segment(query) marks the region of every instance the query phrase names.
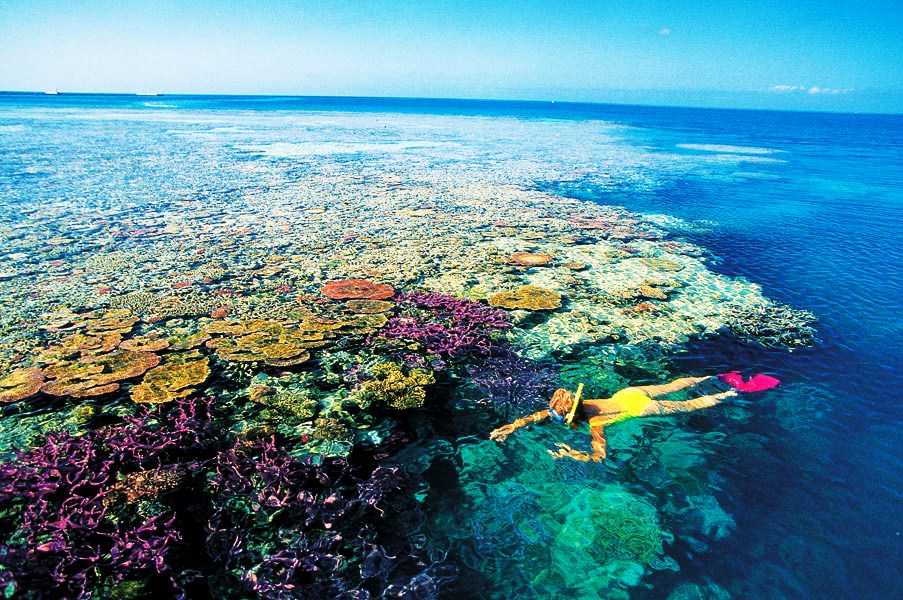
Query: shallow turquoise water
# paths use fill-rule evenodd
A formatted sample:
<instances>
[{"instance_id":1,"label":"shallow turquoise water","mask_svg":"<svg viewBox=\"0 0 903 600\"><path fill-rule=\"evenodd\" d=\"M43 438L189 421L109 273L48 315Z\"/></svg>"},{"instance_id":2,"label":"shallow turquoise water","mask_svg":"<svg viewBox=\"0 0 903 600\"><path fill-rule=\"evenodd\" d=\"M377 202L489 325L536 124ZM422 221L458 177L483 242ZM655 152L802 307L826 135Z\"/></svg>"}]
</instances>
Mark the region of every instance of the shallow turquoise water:
<instances>
[{"instance_id":1,"label":"shallow turquoise water","mask_svg":"<svg viewBox=\"0 0 903 600\"><path fill-rule=\"evenodd\" d=\"M742 368L778 374L782 387L705 413L625 423L609 431L610 458L602 465L551 461L546 450L558 441L586 447L587 432L562 433L551 426L534 427L500 446L486 437L506 416L474 406L471 392L457 388L399 421L411 442L386 459L420 478L418 498L426 516L417 543L458 574L440 578L439 597L583 597L888 598L900 595L900 388L902 251L898 243L903 219L903 119L896 116L841 115L566 105L397 100L71 97L0 96L0 220L8 242L18 245L17 225L41 214L39 236L52 241L36 249L10 248L0 268L8 281L26 281L35 270L54 275L54 260L83 259L117 244L129 250L164 253L166 246L139 233L150 228L216 220L238 231L247 213L281 218L280 192L309 177L326 196L351 173L363 203L394 174L429 185L431 178L546 191L659 216L686 239L712 252L711 269L760 284L767 296L817 314L819 345L790 352L718 335L668 348L657 363L635 368L624 358L616 380L596 384L596 395L633 381L628 375L664 378ZM567 385L612 363L590 346L557 356ZM4 327L15 336L44 310L36 288L23 306L4 308ZM293 253L277 236L256 244L260 253ZM99 246L97 233L108 230L110 242ZM86 293L72 303L99 301Z\"/></svg>"}]
</instances>

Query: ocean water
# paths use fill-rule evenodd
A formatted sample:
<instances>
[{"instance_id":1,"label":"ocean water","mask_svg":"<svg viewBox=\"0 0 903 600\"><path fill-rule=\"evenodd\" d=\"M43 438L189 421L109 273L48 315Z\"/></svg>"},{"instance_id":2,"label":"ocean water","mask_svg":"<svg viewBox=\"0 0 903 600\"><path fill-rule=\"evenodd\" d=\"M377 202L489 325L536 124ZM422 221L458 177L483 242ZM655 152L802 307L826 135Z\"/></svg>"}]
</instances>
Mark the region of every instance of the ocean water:
<instances>
[{"instance_id":1,"label":"ocean water","mask_svg":"<svg viewBox=\"0 0 903 600\"><path fill-rule=\"evenodd\" d=\"M357 402L378 361L399 361L379 344L381 324L356 324L308 360L285 367L230 360L215 345L198 351L209 361L211 373L189 396L212 396L216 420L233 438L266 427L279 446L300 460L329 456L406 473L402 496L362 516L342 532L375 531L368 540L380 553L348 555L336 569L361 574L344 587L302 591L315 574L292 580L295 587L265 588L258 552L276 556L277 530L303 536L309 524L279 524L278 510L228 562L191 560L184 547L196 541L214 555L206 530L218 501L212 491L208 506L187 501L185 480L137 511L176 513L181 540L167 542L166 567L136 569L119 578L107 562L87 576L99 598L112 587L121 598L183 591L190 597L893 598L901 595L901 297L903 297L903 117L462 100L0 94L0 375L42 363L41 352L85 327L75 315L120 308L137 317L122 335L148 340L202 333L218 309L243 323L253 318L291 323L339 310L321 295L324 283L350 276L392 284L398 293L420 289L485 302L496 291L527 283L555 290L565 298L560 309L512 312L507 342L527 365L484 388L491 362L464 356L457 365L403 364L405 376L435 369L422 407L387 411ZM598 398L623 386L740 369L782 379L778 389L749 394L698 413L632 420L608 428L609 457L602 464L551 458L556 442L589 448L587 428L570 431L545 423L515 432L503 445L488 439L488 431L541 406L540 390L586 382L587 392ZM129 393L138 380L121 379L119 389L81 399L74 393L51 394L45 390L7 404L0 422L0 448L9 462L14 448L33 449L44 443L41 433L62 427L80 436L138 414ZM776 344L726 329L720 305L757 306L766 301L814 316L816 335L805 343ZM40 559L51 528L27 542L16 530L18 504L7 494L2 515L3 557L28 547ZM645 284L667 291L648 317L610 299L623 286ZM511 266L503 257L515 251L548 252L555 257L552 269ZM20 574L0 579L11 594L36 595L36 580ZM664 258L684 268L653 273L637 259ZM591 219L609 219L628 233L581 227ZM293 398L296 407L266 405L266 397ZM405 541L378 542L388 529L403 532ZM69 573L86 572L83 562L68 562Z\"/></svg>"}]
</instances>

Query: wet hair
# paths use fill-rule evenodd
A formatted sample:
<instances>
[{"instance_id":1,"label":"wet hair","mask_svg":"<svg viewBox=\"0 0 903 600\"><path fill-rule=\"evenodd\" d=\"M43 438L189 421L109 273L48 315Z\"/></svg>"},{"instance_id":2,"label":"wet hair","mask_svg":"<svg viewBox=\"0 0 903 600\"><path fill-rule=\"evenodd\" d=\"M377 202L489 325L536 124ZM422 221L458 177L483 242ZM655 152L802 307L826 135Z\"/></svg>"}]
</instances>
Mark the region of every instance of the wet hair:
<instances>
[{"instance_id":1,"label":"wet hair","mask_svg":"<svg viewBox=\"0 0 903 600\"><path fill-rule=\"evenodd\" d=\"M571 411L575 399L572 393L564 389L560 389L555 392L550 401L549 405L551 410L559 417L563 419Z\"/></svg>"}]
</instances>

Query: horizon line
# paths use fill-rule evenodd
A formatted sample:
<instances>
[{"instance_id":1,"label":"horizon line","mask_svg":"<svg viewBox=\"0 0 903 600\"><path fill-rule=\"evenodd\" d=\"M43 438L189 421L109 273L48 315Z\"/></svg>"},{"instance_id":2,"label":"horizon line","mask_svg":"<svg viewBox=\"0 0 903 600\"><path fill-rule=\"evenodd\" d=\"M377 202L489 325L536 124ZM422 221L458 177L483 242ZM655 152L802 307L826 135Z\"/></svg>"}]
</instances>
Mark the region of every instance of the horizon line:
<instances>
[{"instance_id":1,"label":"horizon line","mask_svg":"<svg viewBox=\"0 0 903 600\"><path fill-rule=\"evenodd\" d=\"M678 104L666 104L593 100L569 100L479 97L388 95L384 96L336 94L249 93L171 92L134 92L60 91L56 88L52 90L0 90L0 95L30 95L51 98L58 96L116 96L146 98L163 97L214 97L237 98L283 98L306 99L367 100L382 100L458 102L514 103L551 105L556 104L564 105L617 106L648 108L749 111L760 112L777 112L890 116L903 116L903 111L890 111L884 112L867 110L861 111L850 110L807 108L780 108ZM621 92L634 93L653 92L666 93L670 90L616 90ZM756 93L718 90L708 90L717 94L733 94ZM698 92L695 90L672 90L682 92Z\"/></svg>"}]
</instances>

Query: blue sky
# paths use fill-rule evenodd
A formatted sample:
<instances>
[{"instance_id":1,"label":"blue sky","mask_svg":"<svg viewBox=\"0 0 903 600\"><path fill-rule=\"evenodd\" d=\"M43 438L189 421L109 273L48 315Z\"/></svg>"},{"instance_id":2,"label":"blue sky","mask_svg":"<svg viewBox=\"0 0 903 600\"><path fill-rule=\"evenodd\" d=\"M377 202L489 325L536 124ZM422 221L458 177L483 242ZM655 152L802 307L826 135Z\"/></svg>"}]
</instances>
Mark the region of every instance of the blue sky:
<instances>
[{"instance_id":1,"label":"blue sky","mask_svg":"<svg viewBox=\"0 0 903 600\"><path fill-rule=\"evenodd\" d=\"M371 0L221 1L130 0L108 1L0 0L0 89L123 92L411 96L562 100L799 109L903 112L903 12L893 2L671 0L521 1L387 1Z\"/></svg>"}]
</instances>

